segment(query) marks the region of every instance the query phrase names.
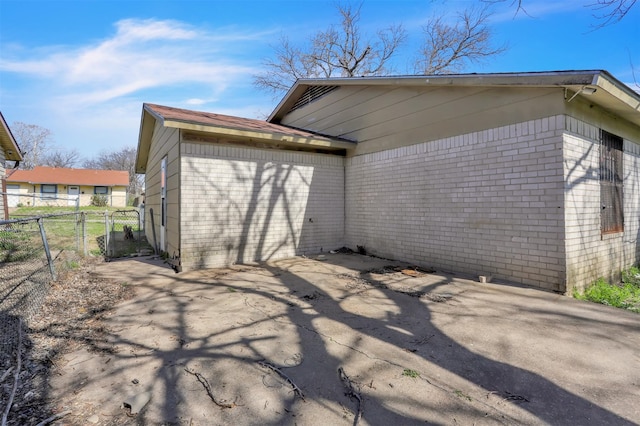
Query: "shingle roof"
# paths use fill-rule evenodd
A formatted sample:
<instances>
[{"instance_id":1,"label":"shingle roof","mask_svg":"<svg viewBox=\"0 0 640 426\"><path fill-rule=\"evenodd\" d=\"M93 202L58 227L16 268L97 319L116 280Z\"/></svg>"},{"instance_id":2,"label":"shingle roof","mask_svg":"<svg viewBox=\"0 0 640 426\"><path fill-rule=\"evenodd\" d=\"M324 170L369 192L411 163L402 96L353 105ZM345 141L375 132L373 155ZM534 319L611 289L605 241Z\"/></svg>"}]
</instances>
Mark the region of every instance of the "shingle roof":
<instances>
[{"instance_id":1,"label":"shingle roof","mask_svg":"<svg viewBox=\"0 0 640 426\"><path fill-rule=\"evenodd\" d=\"M188 110L146 103L143 105L136 161L136 173L145 173L156 123L168 128L175 128L190 132L213 136L223 140L241 144L245 142L266 144L278 148L286 149L288 148L326 151L341 154L346 150L355 147L355 142L342 138L322 135L309 131L272 123L262 120L237 117L207 112Z\"/></svg>"},{"instance_id":2,"label":"shingle roof","mask_svg":"<svg viewBox=\"0 0 640 426\"><path fill-rule=\"evenodd\" d=\"M25 182L33 184L53 184L76 185L101 186L129 186L129 171L62 168L42 167L36 167L31 170L17 170L6 180L9 182Z\"/></svg>"},{"instance_id":3,"label":"shingle roof","mask_svg":"<svg viewBox=\"0 0 640 426\"><path fill-rule=\"evenodd\" d=\"M318 135L314 133L282 125L270 123L264 120L252 119L238 117L206 112L189 110L153 104L145 103L146 107L163 119L223 128L281 134L314 138L325 138L329 140L334 138Z\"/></svg>"}]
</instances>

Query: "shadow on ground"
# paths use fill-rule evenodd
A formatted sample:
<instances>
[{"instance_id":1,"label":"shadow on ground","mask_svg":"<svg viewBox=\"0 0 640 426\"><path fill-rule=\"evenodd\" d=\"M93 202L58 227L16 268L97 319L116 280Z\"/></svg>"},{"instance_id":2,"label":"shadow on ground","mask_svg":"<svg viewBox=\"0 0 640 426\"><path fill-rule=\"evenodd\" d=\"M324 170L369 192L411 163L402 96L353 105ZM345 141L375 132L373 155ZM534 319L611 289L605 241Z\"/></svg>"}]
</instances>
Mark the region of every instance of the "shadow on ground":
<instances>
[{"instance_id":1,"label":"shadow on ground","mask_svg":"<svg viewBox=\"0 0 640 426\"><path fill-rule=\"evenodd\" d=\"M59 408L73 410L65 419L71 424L174 424L197 425L224 424L355 424L361 399L361 424L633 424L640 421L640 358L637 353L640 337L637 315L536 290L496 284L479 284L451 274L418 272L409 275L402 272L402 264L355 254L334 254L321 259L294 258L261 265L207 270L177 274L153 260L131 259L100 265L95 271L100 277L135 283L137 297L120 305L109 318L107 337L90 343L94 350L72 352L59 365L59 374L49 379L50 398L64 401ZM127 417L121 402L148 392L149 401L135 417ZM354 388L349 396L349 382L338 375L341 368ZM210 395L198 377L197 372L210 388Z\"/></svg>"}]
</instances>

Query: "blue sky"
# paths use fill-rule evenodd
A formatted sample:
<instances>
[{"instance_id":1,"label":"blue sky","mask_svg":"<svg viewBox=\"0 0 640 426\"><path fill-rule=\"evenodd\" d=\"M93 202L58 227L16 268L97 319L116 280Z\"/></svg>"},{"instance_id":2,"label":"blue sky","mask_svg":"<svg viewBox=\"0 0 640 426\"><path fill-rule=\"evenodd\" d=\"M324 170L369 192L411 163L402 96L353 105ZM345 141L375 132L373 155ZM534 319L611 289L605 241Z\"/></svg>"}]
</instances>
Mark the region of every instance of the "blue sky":
<instances>
[{"instance_id":1,"label":"blue sky","mask_svg":"<svg viewBox=\"0 0 640 426\"><path fill-rule=\"evenodd\" d=\"M247 1L241 0L108 1L88 0L0 0L0 109L10 126L17 120L51 129L56 146L78 149L86 159L102 151L137 145L142 102L256 118L265 118L278 102L271 94L257 91L252 84L252 76L262 69L262 60L272 54L272 47L284 33L294 42L339 21L332 0ZM508 51L486 63L473 65L464 72L510 72L579 69L606 69L623 82L634 86L633 64L636 78L640 83L640 4L620 22L595 30L594 11L583 6L596 0L524 1L528 14L516 14L509 0L497 6L491 25L497 44L507 43ZM433 13L451 14L477 1L409 0L364 0L360 27L365 31L401 22L410 35L395 64L398 75L410 73L409 60L418 43L422 26Z\"/></svg>"}]
</instances>

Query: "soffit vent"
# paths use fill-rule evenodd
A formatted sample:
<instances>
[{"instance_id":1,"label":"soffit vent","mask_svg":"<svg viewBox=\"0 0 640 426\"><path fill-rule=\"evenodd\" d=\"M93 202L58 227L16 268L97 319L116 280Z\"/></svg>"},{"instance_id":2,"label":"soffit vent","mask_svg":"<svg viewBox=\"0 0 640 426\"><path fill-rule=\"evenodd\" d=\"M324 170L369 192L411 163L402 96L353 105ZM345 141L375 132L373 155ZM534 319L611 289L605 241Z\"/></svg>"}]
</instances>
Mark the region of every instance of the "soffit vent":
<instances>
[{"instance_id":1,"label":"soffit vent","mask_svg":"<svg viewBox=\"0 0 640 426\"><path fill-rule=\"evenodd\" d=\"M307 105L338 88L338 86L309 86L306 90L298 99L294 105L290 108L289 112L295 111L295 110Z\"/></svg>"}]
</instances>

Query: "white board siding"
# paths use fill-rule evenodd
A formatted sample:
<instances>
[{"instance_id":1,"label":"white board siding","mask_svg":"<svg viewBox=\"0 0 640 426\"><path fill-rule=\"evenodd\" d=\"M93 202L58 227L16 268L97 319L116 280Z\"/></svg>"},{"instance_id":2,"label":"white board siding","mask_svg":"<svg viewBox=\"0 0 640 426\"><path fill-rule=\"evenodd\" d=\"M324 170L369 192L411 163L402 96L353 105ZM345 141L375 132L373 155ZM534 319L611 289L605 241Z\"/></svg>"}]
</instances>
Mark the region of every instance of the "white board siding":
<instances>
[{"instance_id":1,"label":"white board siding","mask_svg":"<svg viewBox=\"0 0 640 426\"><path fill-rule=\"evenodd\" d=\"M166 239L166 252L171 256L179 256L180 251L179 232L179 213L180 193L178 189L180 184L179 153L179 133L177 129L163 127L160 123L156 123L150 149L145 177L145 232L149 242L154 245L153 234L149 210L153 209L156 243L160 245L161 206L160 201L161 158L168 156L167 173L167 216Z\"/></svg>"},{"instance_id":2,"label":"white board siding","mask_svg":"<svg viewBox=\"0 0 640 426\"><path fill-rule=\"evenodd\" d=\"M273 150L264 150L231 146L182 142L181 151L182 184L181 227L181 262L185 270L275 259L301 254L326 251L343 246L344 226L344 157Z\"/></svg>"},{"instance_id":3,"label":"white board siding","mask_svg":"<svg viewBox=\"0 0 640 426\"><path fill-rule=\"evenodd\" d=\"M564 138L565 208L567 267L567 291L575 287L582 288L602 277L614 282L620 279L620 271L637 263L640 258L638 244L640 213L640 146L626 139L623 144L624 192L624 232L606 235L602 235L600 230L601 210L599 174L599 128L581 120L568 116ZM618 135L613 127L610 122L607 130Z\"/></svg>"},{"instance_id":4,"label":"white board siding","mask_svg":"<svg viewBox=\"0 0 640 426\"><path fill-rule=\"evenodd\" d=\"M353 155L364 154L455 136L564 113L564 93L561 89L521 88L447 87L402 88L377 86L368 88L344 86L305 106L286 115L282 120L283 124L306 129L333 136L339 136L359 141Z\"/></svg>"},{"instance_id":5,"label":"white board siding","mask_svg":"<svg viewBox=\"0 0 640 426\"><path fill-rule=\"evenodd\" d=\"M564 116L560 115L399 148L348 158L346 169L346 240L350 247L361 245L374 254L447 270L479 275L487 275L553 290L563 290L565 276L563 228L563 167L562 156Z\"/></svg>"}]
</instances>

